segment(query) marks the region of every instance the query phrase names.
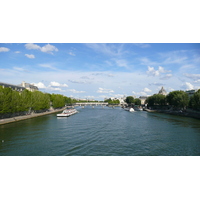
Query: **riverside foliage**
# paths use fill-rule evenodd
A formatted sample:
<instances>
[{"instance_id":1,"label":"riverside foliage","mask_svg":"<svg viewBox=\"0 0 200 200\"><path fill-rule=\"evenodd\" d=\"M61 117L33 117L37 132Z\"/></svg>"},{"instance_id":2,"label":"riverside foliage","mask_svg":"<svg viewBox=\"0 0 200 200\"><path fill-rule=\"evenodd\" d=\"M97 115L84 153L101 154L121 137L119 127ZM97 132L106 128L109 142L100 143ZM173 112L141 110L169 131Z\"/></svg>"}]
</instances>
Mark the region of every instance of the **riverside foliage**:
<instances>
[{"instance_id":1,"label":"riverside foliage","mask_svg":"<svg viewBox=\"0 0 200 200\"><path fill-rule=\"evenodd\" d=\"M10 88L4 88L0 85L0 115L16 113L22 113L22 112L26 113L35 112L39 112L47 110L52 106L54 109L63 107L67 104L71 104L74 103L72 99L59 94L54 94L44 93L40 91L37 91L31 92L27 90L23 90L22 92L15 91Z\"/></svg>"},{"instance_id":2,"label":"riverside foliage","mask_svg":"<svg viewBox=\"0 0 200 200\"><path fill-rule=\"evenodd\" d=\"M174 91L170 92L167 96L165 96L161 94L154 94L154 95L149 97L146 99L146 103L150 106L160 105L158 106L168 105L178 109L186 109L187 107L191 108L195 110L200 110L200 88L193 96L189 97L189 95L185 92L180 90L178 91Z\"/></svg>"}]
</instances>

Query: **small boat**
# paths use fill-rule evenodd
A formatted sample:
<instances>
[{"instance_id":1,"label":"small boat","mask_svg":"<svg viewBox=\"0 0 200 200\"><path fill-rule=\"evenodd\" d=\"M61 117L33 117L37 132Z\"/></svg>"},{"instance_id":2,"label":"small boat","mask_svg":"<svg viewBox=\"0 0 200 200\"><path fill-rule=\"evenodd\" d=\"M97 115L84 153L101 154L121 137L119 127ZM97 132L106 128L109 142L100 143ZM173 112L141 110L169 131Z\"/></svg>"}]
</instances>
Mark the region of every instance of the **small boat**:
<instances>
[{"instance_id":1,"label":"small boat","mask_svg":"<svg viewBox=\"0 0 200 200\"><path fill-rule=\"evenodd\" d=\"M134 108L125 108L123 109L130 112L134 112L135 111Z\"/></svg>"},{"instance_id":2,"label":"small boat","mask_svg":"<svg viewBox=\"0 0 200 200\"><path fill-rule=\"evenodd\" d=\"M57 114L57 117L68 117L78 112L76 109L67 109L62 112L63 113Z\"/></svg>"},{"instance_id":3,"label":"small boat","mask_svg":"<svg viewBox=\"0 0 200 200\"><path fill-rule=\"evenodd\" d=\"M135 107L135 110L138 111L143 111L143 109L139 107Z\"/></svg>"}]
</instances>

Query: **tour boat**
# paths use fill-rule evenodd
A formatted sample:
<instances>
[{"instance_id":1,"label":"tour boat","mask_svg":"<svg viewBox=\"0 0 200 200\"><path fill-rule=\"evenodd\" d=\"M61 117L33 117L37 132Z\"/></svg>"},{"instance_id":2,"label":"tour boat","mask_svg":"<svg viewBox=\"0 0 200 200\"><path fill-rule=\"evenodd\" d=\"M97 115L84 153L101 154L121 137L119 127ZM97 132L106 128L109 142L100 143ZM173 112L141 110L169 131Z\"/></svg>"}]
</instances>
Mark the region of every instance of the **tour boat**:
<instances>
[{"instance_id":1,"label":"tour boat","mask_svg":"<svg viewBox=\"0 0 200 200\"><path fill-rule=\"evenodd\" d=\"M78 112L76 109L67 109L62 112L63 113L57 114L57 117L67 117L72 115Z\"/></svg>"}]
</instances>

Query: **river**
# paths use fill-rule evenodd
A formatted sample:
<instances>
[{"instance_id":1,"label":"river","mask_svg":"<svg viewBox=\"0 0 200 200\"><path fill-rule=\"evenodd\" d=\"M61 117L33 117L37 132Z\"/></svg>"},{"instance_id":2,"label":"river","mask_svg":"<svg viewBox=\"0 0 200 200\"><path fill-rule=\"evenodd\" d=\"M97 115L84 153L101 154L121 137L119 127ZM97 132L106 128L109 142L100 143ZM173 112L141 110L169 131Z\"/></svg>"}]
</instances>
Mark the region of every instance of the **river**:
<instances>
[{"instance_id":1,"label":"river","mask_svg":"<svg viewBox=\"0 0 200 200\"><path fill-rule=\"evenodd\" d=\"M3 156L200 156L200 124L198 119L169 115L158 113L149 113L144 111L128 112L119 107L114 108L97 106L93 109L91 106L87 106L83 109L77 106L78 113L66 118L57 118L56 114L52 114L40 117L3 125L0 126L0 155Z\"/></svg>"}]
</instances>

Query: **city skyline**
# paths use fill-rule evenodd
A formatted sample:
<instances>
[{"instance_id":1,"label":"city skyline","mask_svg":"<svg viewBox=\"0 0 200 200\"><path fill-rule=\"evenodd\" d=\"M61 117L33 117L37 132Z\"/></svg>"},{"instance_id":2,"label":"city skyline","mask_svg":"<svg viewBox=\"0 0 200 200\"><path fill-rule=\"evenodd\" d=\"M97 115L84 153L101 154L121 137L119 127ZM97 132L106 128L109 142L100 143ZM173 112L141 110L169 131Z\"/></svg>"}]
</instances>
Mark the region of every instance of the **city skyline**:
<instances>
[{"instance_id":1,"label":"city skyline","mask_svg":"<svg viewBox=\"0 0 200 200\"><path fill-rule=\"evenodd\" d=\"M200 88L200 43L104 43L19 43L1 43L0 46L0 75L1 82L13 84L19 84L23 81L36 85L40 91L51 93L62 94L69 97L80 98L85 98L101 100L105 98L113 97L134 96L138 97L140 96L151 95L158 92L162 86L169 92L175 90L187 90Z\"/></svg>"}]
</instances>

